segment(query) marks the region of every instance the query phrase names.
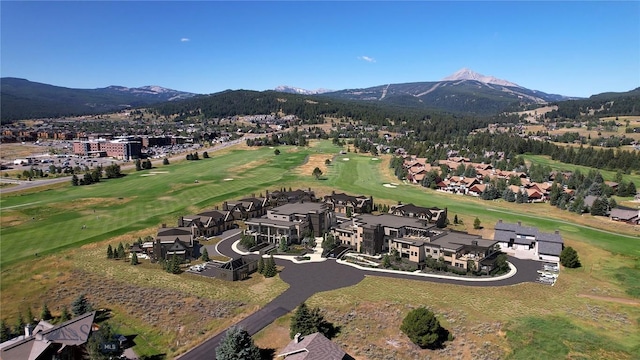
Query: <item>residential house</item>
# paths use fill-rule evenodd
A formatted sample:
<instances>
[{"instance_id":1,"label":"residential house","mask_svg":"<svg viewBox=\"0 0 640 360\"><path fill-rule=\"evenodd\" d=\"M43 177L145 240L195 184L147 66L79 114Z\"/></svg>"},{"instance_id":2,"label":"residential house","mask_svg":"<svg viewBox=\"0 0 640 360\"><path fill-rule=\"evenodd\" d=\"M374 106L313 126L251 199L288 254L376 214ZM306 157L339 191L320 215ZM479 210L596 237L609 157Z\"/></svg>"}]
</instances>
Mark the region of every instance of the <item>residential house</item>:
<instances>
[{"instance_id":1,"label":"residential house","mask_svg":"<svg viewBox=\"0 0 640 360\"><path fill-rule=\"evenodd\" d=\"M228 211L232 211L234 214L234 218L239 219L246 219L258 217L265 215L269 206L269 197L257 197L253 196L237 200L224 202L222 209Z\"/></svg>"},{"instance_id":2,"label":"residential house","mask_svg":"<svg viewBox=\"0 0 640 360\"><path fill-rule=\"evenodd\" d=\"M346 215L349 214L355 214L370 213L373 208L373 197L359 196L353 196L342 193L336 193L333 190L331 194L324 197L324 202L329 206L329 210L337 213Z\"/></svg>"},{"instance_id":3,"label":"residential house","mask_svg":"<svg viewBox=\"0 0 640 360\"><path fill-rule=\"evenodd\" d=\"M232 228L233 228L235 220L233 213L229 211L210 210L197 214L184 216L179 219L178 224L179 227L192 227L192 232L194 237L212 237Z\"/></svg>"},{"instance_id":4,"label":"residential house","mask_svg":"<svg viewBox=\"0 0 640 360\"><path fill-rule=\"evenodd\" d=\"M310 234L321 235L328 231L331 226L335 223L335 216L333 212L329 211L328 205L324 203L306 202L301 202L282 205L269 210L266 215L259 218L250 219L245 221L247 228L245 233L255 237L258 243L262 242L279 243L282 238L286 239L288 244L295 243L299 243L305 236Z\"/></svg>"},{"instance_id":5,"label":"residential house","mask_svg":"<svg viewBox=\"0 0 640 360\"><path fill-rule=\"evenodd\" d=\"M70 359L83 359L86 353L85 346L91 333L96 311L87 313L55 326L45 321L41 321L32 329L30 324L25 327L25 334L16 338L7 341L0 344L0 358L3 360L19 360Z\"/></svg>"},{"instance_id":6,"label":"residential house","mask_svg":"<svg viewBox=\"0 0 640 360\"><path fill-rule=\"evenodd\" d=\"M291 191L292 190L287 191L283 189L284 190L276 191L267 194L269 205L273 207L291 203L304 202L316 202L317 200L314 193L311 189L305 190L300 189Z\"/></svg>"},{"instance_id":7,"label":"residential house","mask_svg":"<svg viewBox=\"0 0 640 360\"><path fill-rule=\"evenodd\" d=\"M407 204L398 203L400 204L393 206L392 205L389 211L390 214L398 216L411 217L416 218L427 221L431 223L442 224L444 228L444 222L446 221L447 213L447 209L442 209L435 207L429 208L417 206L411 203Z\"/></svg>"},{"instance_id":8,"label":"residential house","mask_svg":"<svg viewBox=\"0 0 640 360\"><path fill-rule=\"evenodd\" d=\"M174 255L183 260L185 260L193 257L194 240L193 227L175 227L167 228L164 223L161 228L158 230L152 250L152 254L155 259L169 259ZM145 247L143 243L143 250Z\"/></svg>"},{"instance_id":9,"label":"residential house","mask_svg":"<svg viewBox=\"0 0 640 360\"><path fill-rule=\"evenodd\" d=\"M518 258L551 261L558 262L560 254L564 247L563 240L558 231L551 233L546 233L540 232L537 228L522 226L521 221L516 224L512 223L506 223L500 220L496 224L494 238L500 247L501 251Z\"/></svg>"},{"instance_id":10,"label":"residential house","mask_svg":"<svg viewBox=\"0 0 640 360\"><path fill-rule=\"evenodd\" d=\"M636 225L640 224L640 210L620 207L615 207L617 208L611 209L610 218L613 221L617 221L626 223Z\"/></svg>"},{"instance_id":11,"label":"residential house","mask_svg":"<svg viewBox=\"0 0 640 360\"><path fill-rule=\"evenodd\" d=\"M320 333L318 332L312 334L303 336L297 333L294 338L282 351L277 357L289 360L353 360L353 358L333 342Z\"/></svg>"},{"instance_id":12,"label":"residential house","mask_svg":"<svg viewBox=\"0 0 640 360\"><path fill-rule=\"evenodd\" d=\"M257 269L258 260L248 257L242 256L232 260L213 268L214 274L215 277L223 280L232 281L244 280L252 273L256 271Z\"/></svg>"}]
</instances>

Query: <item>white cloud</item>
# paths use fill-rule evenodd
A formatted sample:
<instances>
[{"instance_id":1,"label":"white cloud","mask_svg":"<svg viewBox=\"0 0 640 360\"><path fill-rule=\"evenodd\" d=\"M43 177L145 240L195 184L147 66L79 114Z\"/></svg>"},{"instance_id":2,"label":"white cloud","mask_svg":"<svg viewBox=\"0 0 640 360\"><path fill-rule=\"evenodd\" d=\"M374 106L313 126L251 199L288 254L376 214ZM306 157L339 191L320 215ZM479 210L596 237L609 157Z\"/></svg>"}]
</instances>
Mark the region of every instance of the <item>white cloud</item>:
<instances>
[{"instance_id":1,"label":"white cloud","mask_svg":"<svg viewBox=\"0 0 640 360\"><path fill-rule=\"evenodd\" d=\"M191 40L188 38L181 38L180 41L183 42L188 42Z\"/></svg>"},{"instance_id":2,"label":"white cloud","mask_svg":"<svg viewBox=\"0 0 640 360\"><path fill-rule=\"evenodd\" d=\"M373 58L368 56L359 56L358 59L361 60L372 63L374 63L377 61Z\"/></svg>"}]
</instances>

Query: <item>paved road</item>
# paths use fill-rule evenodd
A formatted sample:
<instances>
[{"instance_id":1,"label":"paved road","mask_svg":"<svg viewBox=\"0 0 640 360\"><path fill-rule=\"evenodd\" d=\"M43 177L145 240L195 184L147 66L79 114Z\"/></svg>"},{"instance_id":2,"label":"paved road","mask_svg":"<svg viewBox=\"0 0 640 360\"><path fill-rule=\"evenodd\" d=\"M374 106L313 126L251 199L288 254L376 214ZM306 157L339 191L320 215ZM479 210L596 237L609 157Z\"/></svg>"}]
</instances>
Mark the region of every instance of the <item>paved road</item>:
<instances>
[{"instance_id":1,"label":"paved road","mask_svg":"<svg viewBox=\"0 0 640 360\"><path fill-rule=\"evenodd\" d=\"M518 271L514 276L493 282L466 282L459 280L432 278L390 273L375 272L357 269L347 265L340 264L331 259L323 262L296 264L286 260L276 259L277 265L285 267L280 273L281 279L290 285L289 289L273 300L262 309L248 316L236 325L243 327L251 335L255 334L278 318L293 310L300 304L316 293L351 286L356 284L363 280L365 276L377 276L470 286L505 286L535 281L537 274L536 270L540 269L540 262L510 258L509 261L517 267ZM178 358L184 360L196 360L212 357L226 330L207 340ZM218 243L217 251L230 257L238 256L232 249L232 244L241 236L238 234L234 236L223 235L224 240Z\"/></svg>"}]
</instances>

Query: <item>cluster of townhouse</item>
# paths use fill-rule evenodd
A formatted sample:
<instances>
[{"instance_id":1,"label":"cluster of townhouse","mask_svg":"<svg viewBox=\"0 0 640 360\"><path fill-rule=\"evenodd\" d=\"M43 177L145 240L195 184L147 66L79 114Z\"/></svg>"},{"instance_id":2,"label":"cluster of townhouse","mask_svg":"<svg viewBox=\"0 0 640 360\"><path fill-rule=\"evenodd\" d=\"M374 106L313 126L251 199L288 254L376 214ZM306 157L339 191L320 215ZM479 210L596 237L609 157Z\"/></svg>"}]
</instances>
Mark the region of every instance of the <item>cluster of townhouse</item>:
<instances>
[{"instance_id":1,"label":"cluster of townhouse","mask_svg":"<svg viewBox=\"0 0 640 360\"><path fill-rule=\"evenodd\" d=\"M405 155L403 165L407 171L407 180L412 183L417 184L421 184L428 172L435 170L441 175L441 166L446 166L452 172L458 169L461 165L466 168L471 167L475 170L476 176L472 177L458 176L449 176L442 179L436 185L437 190L449 193L464 195L479 196L485 191L487 184L483 183L485 178L493 179L503 179L508 180L513 177L520 178L520 185L510 185L509 187L514 193L523 192L527 193L529 202L541 202L548 200L549 192L552 184L548 182L537 183L530 180L525 172L507 171L496 169L490 164L470 162L470 159L463 157L451 157L445 160L439 160L437 166L431 165L426 158L420 158L415 156Z\"/></svg>"},{"instance_id":2,"label":"cluster of townhouse","mask_svg":"<svg viewBox=\"0 0 640 360\"><path fill-rule=\"evenodd\" d=\"M143 252L156 259L167 259L175 255L185 260L199 256L194 250L198 238L211 237L238 226L240 221L246 225L245 236L252 236L258 244L263 243L277 245L283 242L290 244L300 244L306 237L330 234L343 246L363 254L374 255L395 253L422 268L428 258L442 259L449 266L467 270L471 267L476 270L489 272L493 267L497 254L501 250L518 257L558 262L563 240L558 233L550 234L542 233L533 228L498 222L494 239L484 239L480 236L445 229L447 210L400 203L391 207L388 213L373 215L374 203L372 197L351 195L333 192L319 199L311 189L290 191L282 190L225 202L219 207L196 214L179 217L177 227L160 227L154 240L131 248L135 252Z\"/></svg>"},{"instance_id":3,"label":"cluster of townhouse","mask_svg":"<svg viewBox=\"0 0 640 360\"><path fill-rule=\"evenodd\" d=\"M135 245L131 248L131 252L143 253L154 259L169 259L174 256L185 260L194 258L198 256L196 243L198 238L216 236L227 230L237 227L241 221L245 222L265 215L274 208L281 205L298 202L311 202L316 201L314 192L310 190L301 190L287 191L283 189L278 191L266 192L266 196L252 196L235 200L226 201L220 206L216 206L212 209L195 214L182 216L177 220L177 226L169 227L164 224L159 228L153 241L146 242L140 245Z\"/></svg>"}]
</instances>

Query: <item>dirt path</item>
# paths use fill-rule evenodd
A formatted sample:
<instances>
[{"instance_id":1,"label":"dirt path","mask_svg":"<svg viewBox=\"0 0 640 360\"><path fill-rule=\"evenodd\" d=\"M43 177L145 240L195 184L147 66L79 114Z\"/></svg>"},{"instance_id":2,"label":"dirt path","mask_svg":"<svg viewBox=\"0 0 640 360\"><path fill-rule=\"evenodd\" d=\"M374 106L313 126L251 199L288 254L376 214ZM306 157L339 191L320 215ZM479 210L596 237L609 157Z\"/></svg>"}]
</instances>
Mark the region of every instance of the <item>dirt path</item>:
<instances>
[{"instance_id":1,"label":"dirt path","mask_svg":"<svg viewBox=\"0 0 640 360\"><path fill-rule=\"evenodd\" d=\"M605 301L619 303L627 305L640 306L640 301L638 301L630 299L620 298L605 296L593 295L583 294L579 294L578 297L588 298L592 299Z\"/></svg>"}]
</instances>

